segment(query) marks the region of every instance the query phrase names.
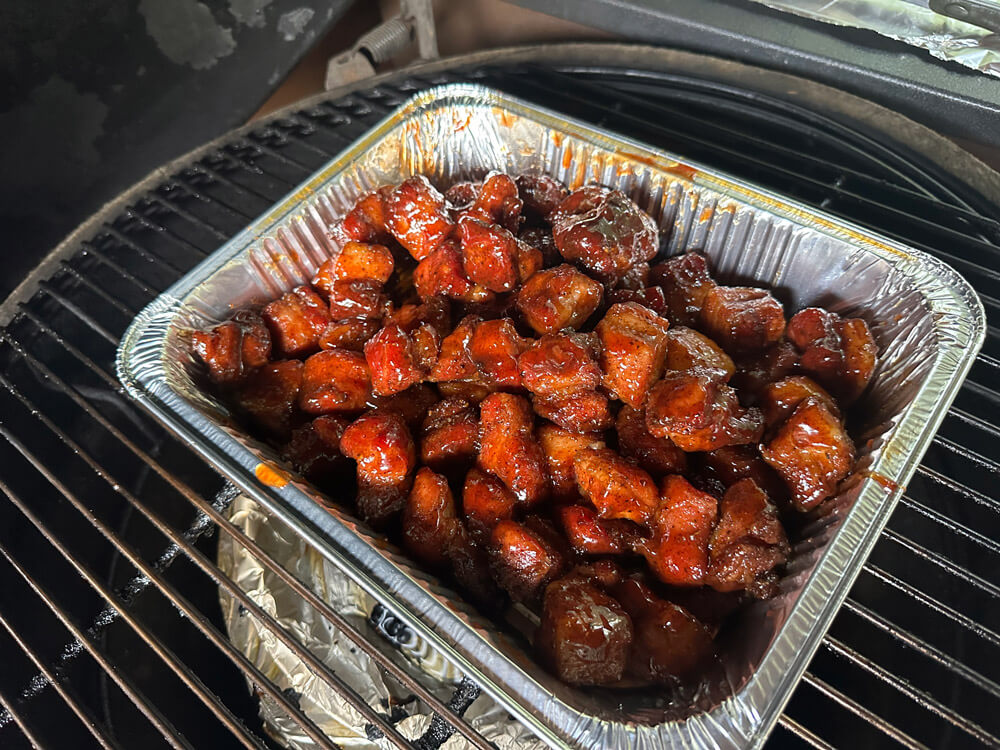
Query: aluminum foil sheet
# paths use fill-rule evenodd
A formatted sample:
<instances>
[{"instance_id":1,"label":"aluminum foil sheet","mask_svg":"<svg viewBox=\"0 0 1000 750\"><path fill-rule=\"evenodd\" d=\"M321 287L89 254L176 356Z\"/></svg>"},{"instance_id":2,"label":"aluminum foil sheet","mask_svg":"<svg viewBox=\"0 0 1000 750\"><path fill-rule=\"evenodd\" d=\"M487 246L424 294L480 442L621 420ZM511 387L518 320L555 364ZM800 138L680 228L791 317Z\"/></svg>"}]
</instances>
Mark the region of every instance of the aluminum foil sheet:
<instances>
[{"instance_id":1,"label":"aluminum foil sheet","mask_svg":"<svg viewBox=\"0 0 1000 750\"><path fill-rule=\"evenodd\" d=\"M995 33L987 29L937 13L929 7L928 0L753 0L761 4L822 22L866 29L925 50L939 59L953 61L991 75L1000 76L1000 44Z\"/></svg>"},{"instance_id":2,"label":"aluminum foil sheet","mask_svg":"<svg viewBox=\"0 0 1000 750\"><path fill-rule=\"evenodd\" d=\"M763 742L833 617L982 344L986 317L972 288L954 270L927 255L693 163L476 85L454 84L418 94L147 307L130 326L119 349L117 374L131 395L346 576L551 746L756 747ZM293 475L272 450L242 432L221 405L199 387L198 368L189 350L190 331L223 320L239 307L262 303L309 279L319 264L337 250L326 229L365 192L421 172L442 186L491 170L547 173L574 188L593 181L623 189L660 223L663 256L697 248L707 255L719 280L770 287L790 312L812 304L867 319L882 352L874 378L847 425L860 451L856 471L796 540L778 596L745 609L720 639L720 661L689 694L662 690L579 689L564 685L541 669L531 656L526 626L516 620L489 622L437 580L413 566L399 550L352 517L350 499L324 496Z\"/></svg>"}]
</instances>

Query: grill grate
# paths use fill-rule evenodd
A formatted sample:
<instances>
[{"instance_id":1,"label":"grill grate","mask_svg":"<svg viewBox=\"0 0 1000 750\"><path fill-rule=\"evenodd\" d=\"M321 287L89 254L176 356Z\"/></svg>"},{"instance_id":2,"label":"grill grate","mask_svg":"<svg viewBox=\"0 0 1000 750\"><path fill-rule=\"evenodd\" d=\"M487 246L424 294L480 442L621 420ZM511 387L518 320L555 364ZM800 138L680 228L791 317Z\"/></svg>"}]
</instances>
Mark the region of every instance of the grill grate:
<instances>
[{"instance_id":1,"label":"grill grate","mask_svg":"<svg viewBox=\"0 0 1000 750\"><path fill-rule=\"evenodd\" d=\"M129 321L146 303L417 89L469 77L658 146L680 152L927 249L959 268L981 293L992 325L982 355L771 738L773 747L892 743L908 747L1000 745L1000 544L989 536L1000 515L992 487L1000 467L1000 428L991 422L1000 398L993 386L1000 372L1000 228L995 210L920 158L788 104L692 78L632 71L522 67L411 77L282 116L202 156L135 200L64 258L0 334L0 490L8 500L0 503L0 647L7 658L0 676L0 745L96 747L273 747L258 720L254 695L265 695L285 710L320 747L334 747L296 704L229 643L221 624L218 591L236 599L323 681L342 693L389 745L408 747L389 715L378 714L215 567L216 536L229 535L303 597L396 681L437 711L447 726L477 748L491 747L453 707L469 705L468 695L440 702L226 519L230 497L218 475L126 401L113 375L114 348ZM443 733L414 743L426 749L439 746Z\"/></svg>"}]
</instances>

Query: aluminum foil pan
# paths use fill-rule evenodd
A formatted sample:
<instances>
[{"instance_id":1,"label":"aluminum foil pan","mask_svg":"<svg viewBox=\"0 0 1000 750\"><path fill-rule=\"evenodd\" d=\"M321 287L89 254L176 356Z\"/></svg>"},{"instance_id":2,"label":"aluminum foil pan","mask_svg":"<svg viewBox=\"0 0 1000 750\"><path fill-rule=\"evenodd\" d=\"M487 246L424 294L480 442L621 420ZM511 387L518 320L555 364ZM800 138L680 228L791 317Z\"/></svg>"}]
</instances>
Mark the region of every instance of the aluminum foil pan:
<instances>
[{"instance_id":1,"label":"aluminum foil pan","mask_svg":"<svg viewBox=\"0 0 1000 750\"><path fill-rule=\"evenodd\" d=\"M959 63L973 69L1000 77L1000 47L995 33L988 29L937 13L930 8L928 0L754 0L764 5L822 22L871 30L882 35L928 51L934 57Z\"/></svg>"},{"instance_id":2,"label":"aluminum foil pan","mask_svg":"<svg viewBox=\"0 0 1000 750\"><path fill-rule=\"evenodd\" d=\"M118 353L118 376L134 398L270 512L281 519L371 597L383 605L549 745L755 747L762 743L808 662L935 431L983 341L986 317L972 288L951 268L924 254L674 155L610 134L483 87L456 83L418 94L149 305L127 330ZM814 304L868 320L882 354L874 378L848 426L859 448L858 466L835 501L793 540L793 553L778 596L745 609L720 643L720 663L690 695L656 690L576 689L560 683L535 664L526 637L512 626L485 621L452 591L411 564L399 550L352 517L348 498L327 497L294 476L271 449L244 434L221 405L197 386L188 333L226 318L238 307L262 303L306 280L335 249L326 230L363 193L421 172L443 186L491 170L547 173L574 188L593 181L625 190L660 223L663 256L697 248L706 253L719 280L771 287L790 312Z\"/></svg>"}]
</instances>

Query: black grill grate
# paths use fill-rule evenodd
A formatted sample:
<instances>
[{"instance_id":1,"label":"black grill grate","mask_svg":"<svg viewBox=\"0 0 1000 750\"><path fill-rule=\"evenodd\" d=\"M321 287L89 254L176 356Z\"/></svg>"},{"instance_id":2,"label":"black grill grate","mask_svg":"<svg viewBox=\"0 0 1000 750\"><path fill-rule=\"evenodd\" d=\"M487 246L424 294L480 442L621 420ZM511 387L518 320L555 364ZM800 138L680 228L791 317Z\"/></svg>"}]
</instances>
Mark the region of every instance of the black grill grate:
<instances>
[{"instance_id":1,"label":"black grill grate","mask_svg":"<svg viewBox=\"0 0 1000 750\"><path fill-rule=\"evenodd\" d=\"M825 747L895 743L908 746L1000 745L1000 545L994 538L1000 511L993 489L1000 466L997 378L1000 374L1000 226L996 210L915 155L782 102L696 79L634 71L530 68L480 70L405 79L283 116L204 155L144 194L79 245L17 310L0 337L0 487L8 501L0 503L0 738L0 746L133 747L274 746L259 724L254 695L268 695L321 747L333 746L299 709L295 695L285 695L227 642L217 600L219 588L248 609L323 680L342 693L391 744L408 747L387 716L373 711L223 574L214 564L216 534L231 535L376 659L390 675L428 703L475 747L490 747L454 709L469 698L458 694L448 705L436 700L229 522L221 478L126 401L113 376L114 347L131 318L151 299L411 94L432 84L470 78L664 148L671 149L925 248L962 270L983 296L992 327L982 355L772 737L772 745ZM440 733L416 744L436 748Z\"/></svg>"}]
</instances>

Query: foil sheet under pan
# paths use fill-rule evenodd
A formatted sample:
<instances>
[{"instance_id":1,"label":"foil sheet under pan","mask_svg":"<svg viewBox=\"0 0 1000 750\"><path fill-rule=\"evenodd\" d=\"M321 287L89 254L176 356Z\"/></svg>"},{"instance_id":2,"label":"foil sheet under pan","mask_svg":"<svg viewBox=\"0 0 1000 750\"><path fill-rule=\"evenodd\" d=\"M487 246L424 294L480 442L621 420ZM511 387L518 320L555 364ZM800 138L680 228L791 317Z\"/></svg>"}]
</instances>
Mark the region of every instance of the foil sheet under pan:
<instances>
[{"instance_id":1,"label":"foil sheet under pan","mask_svg":"<svg viewBox=\"0 0 1000 750\"><path fill-rule=\"evenodd\" d=\"M756 747L762 743L811 657L945 413L984 339L986 318L975 292L954 270L927 255L693 163L476 85L454 84L418 94L149 305L128 329L118 352L118 376L133 397L258 502L290 526L366 592L390 610L546 742L554 746ZM593 181L623 189L660 223L663 256L696 248L706 254L718 280L770 287L790 312L812 304L868 320L882 353L872 384L852 413L849 427L860 452L855 472L797 540L777 597L748 607L720 639L721 662L689 696L653 690L576 689L560 683L537 665L519 632L485 620L446 587L411 564L399 550L351 516L350 498L326 497L292 475L273 450L245 434L217 401L199 388L188 333L229 317L239 307L262 303L309 279L320 263L337 250L326 230L364 192L421 172L441 187L491 170L547 173L574 188Z\"/></svg>"}]
</instances>

